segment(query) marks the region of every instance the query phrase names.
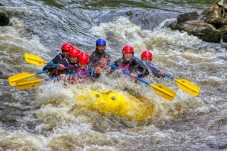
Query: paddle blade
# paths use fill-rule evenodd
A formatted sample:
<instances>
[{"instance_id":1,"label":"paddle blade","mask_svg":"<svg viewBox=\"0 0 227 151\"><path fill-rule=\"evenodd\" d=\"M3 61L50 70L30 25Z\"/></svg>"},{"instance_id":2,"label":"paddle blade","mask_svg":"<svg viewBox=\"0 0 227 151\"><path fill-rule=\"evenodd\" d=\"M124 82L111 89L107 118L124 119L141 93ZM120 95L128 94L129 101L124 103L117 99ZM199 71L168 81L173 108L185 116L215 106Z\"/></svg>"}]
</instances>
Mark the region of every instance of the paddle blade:
<instances>
[{"instance_id":1,"label":"paddle blade","mask_svg":"<svg viewBox=\"0 0 227 151\"><path fill-rule=\"evenodd\" d=\"M46 64L46 61L45 61L41 58L38 56L31 54L26 53L25 52L24 57L27 63L33 64L38 66L42 66L42 65Z\"/></svg>"},{"instance_id":2,"label":"paddle blade","mask_svg":"<svg viewBox=\"0 0 227 151\"><path fill-rule=\"evenodd\" d=\"M193 96L198 96L198 95L200 92L200 88L194 84L189 81L185 79L174 79L176 82L179 88L188 93L192 95Z\"/></svg>"},{"instance_id":3,"label":"paddle blade","mask_svg":"<svg viewBox=\"0 0 227 151\"><path fill-rule=\"evenodd\" d=\"M164 85L160 84L157 84L153 85L155 84L150 84L150 85L153 89L156 94L170 101L172 101L175 97L176 94L174 90L173 92L173 90L169 88Z\"/></svg>"},{"instance_id":4,"label":"paddle blade","mask_svg":"<svg viewBox=\"0 0 227 151\"><path fill-rule=\"evenodd\" d=\"M11 86L15 86L17 82L23 79L28 78L33 76L35 75L30 73L24 72L17 74L9 77L8 80L8 81L10 85Z\"/></svg>"},{"instance_id":5,"label":"paddle blade","mask_svg":"<svg viewBox=\"0 0 227 151\"><path fill-rule=\"evenodd\" d=\"M41 82L45 81L42 79L38 79L40 78L32 77L34 78L26 79L16 83L16 88L19 90L24 90L33 88L38 86L42 83Z\"/></svg>"}]
</instances>

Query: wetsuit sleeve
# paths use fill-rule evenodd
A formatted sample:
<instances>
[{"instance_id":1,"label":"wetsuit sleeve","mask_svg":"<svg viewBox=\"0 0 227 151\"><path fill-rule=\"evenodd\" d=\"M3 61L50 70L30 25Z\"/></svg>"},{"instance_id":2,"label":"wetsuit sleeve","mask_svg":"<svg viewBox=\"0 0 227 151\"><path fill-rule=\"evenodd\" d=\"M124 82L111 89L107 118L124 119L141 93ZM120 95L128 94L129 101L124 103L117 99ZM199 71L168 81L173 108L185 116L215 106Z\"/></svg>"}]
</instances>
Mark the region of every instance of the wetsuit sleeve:
<instances>
[{"instance_id":1,"label":"wetsuit sleeve","mask_svg":"<svg viewBox=\"0 0 227 151\"><path fill-rule=\"evenodd\" d=\"M54 56L56 57L52 59L51 62L55 63L53 64L58 64L61 60L59 55L56 55L58 56Z\"/></svg>"},{"instance_id":2,"label":"wetsuit sleeve","mask_svg":"<svg viewBox=\"0 0 227 151\"><path fill-rule=\"evenodd\" d=\"M52 72L56 67L51 66L51 65L48 64L43 67L43 71L46 70L48 70L48 72Z\"/></svg>"},{"instance_id":3,"label":"wetsuit sleeve","mask_svg":"<svg viewBox=\"0 0 227 151\"><path fill-rule=\"evenodd\" d=\"M91 74L90 72L90 76L96 78L100 77L101 73L92 72ZM89 70L95 70L95 69L90 63L88 66Z\"/></svg>"},{"instance_id":4,"label":"wetsuit sleeve","mask_svg":"<svg viewBox=\"0 0 227 151\"><path fill-rule=\"evenodd\" d=\"M133 61L132 59L132 69L130 70L134 70L137 74L139 78L142 78L150 74L149 73L149 72L146 66L141 62L139 62L134 59Z\"/></svg>"},{"instance_id":5,"label":"wetsuit sleeve","mask_svg":"<svg viewBox=\"0 0 227 151\"><path fill-rule=\"evenodd\" d=\"M95 55L94 56L94 51L90 56L89 67L94 68L96 67L96 64L94 64L98 61L96 61L97 59Z\"/></svg>"},{"instance_id":6,"label":"wetsuit sleeve","mask_svg":"<svg viewBox=\"0 0 227 151\"><path fill-rule=\"evenodd\" d=\"M118 68L121 61L121 59L117 59L119 60L114 61L113 65L117 66ZM117 69L111 68L110 72L112 72L116 70Z\"/></svg>"},{"instance_id":7,"label":"wetsuit sleeve","mask_svg":"<svg viewBox=\"0 0 227 151\"><path fill-rule=\"evenodd\" d=\"M58 70L62 72L60 73L69 74L72 72L70 71L74 69L72 68L67 68L69 69L60 70ZM66 67L68 67L68 65L67 61L63 60L58 62L60 63L58 64L62 64Z\"/></svg>"},{"instance_id":8,"label":"wetsuit sleeve","mask_svg":"<svg viewBox=\"0 0 227 151\"><path fill-rule=\"evenodd\" d=\"M111 56L110 55L106 53L105 58L108 59L109 63L111 60Z\"/></svg>"},{"instance_id":9,"label":"wetsuit sleeve","mask_svg":"<svg viewBox=\"0 0 227 151\"><path fill-rule=\"evenodd\" d=\"M164 78L165 76L161 74L159 74L161 73L155 70L153 70L151 71L154 76L158 78Z\"/></svg>"},{"instance_id":10,"label":"wetsuit sleeve","mask_svg":"<svg viewBox=\"0 0 227 151\"><path fill-rule=\"evenodd\" d=\"M54 57L50 62L54 64L58 64L59 63L61 58L60 59L60 55L58 55ZM52 72L52 70L56 69L57 68L50 65L46 64L48 65L44 66L43 70L49 70L47 71Z\"/></svg>"}]
</instances>

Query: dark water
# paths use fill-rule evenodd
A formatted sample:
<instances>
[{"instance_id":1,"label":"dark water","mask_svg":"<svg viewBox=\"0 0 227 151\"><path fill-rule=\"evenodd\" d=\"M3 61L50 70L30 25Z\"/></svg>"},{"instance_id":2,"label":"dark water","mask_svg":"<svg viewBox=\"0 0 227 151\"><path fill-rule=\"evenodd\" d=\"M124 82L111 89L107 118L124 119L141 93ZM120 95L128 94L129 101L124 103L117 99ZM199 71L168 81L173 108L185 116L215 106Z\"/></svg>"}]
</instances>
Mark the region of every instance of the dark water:
<instances>
[{"instance_id":1,"label":"dark water","mask_svg":"<svg viewBox=\"0 0 227 151\"><path fill-rule=\"evenodd\" d=\"M147 0L123 1L113 1L101 0L97 1L49 0L1 0L0 4L5 5L1 9L10 15L10 26L0 27L0 78L0 104L0 150L8 150L127 150L227 150L227 106L226 99L227 81L226 50L219 44L206 43L193 36L183 33L164 28L165 23L175 18L180 13L191 11L201 11L214 1L208 0L189 0L179 1L167 0L151 1ZM73 108L75 104L75 95L80 91L77 86L65 87L57 83L43 83L39 88L26 91L19 91L7 85L7 77L24 71L31 72L40 71L41 67L26 64L23 58L23 53L31 53L39 55L46 60L57 54L62 43L69 41L84 51L91 52L94 48L95 41L99 36L108 40L108 50L114 60L121 57L120 49L126 44L133 45L136 49L136 55L139 55L142 50L147 49L152 50L154 55L154 63L172 73L178 78L188 79L201 87L201 94L197 97L192 97L178 89L175 84L167 79L151 79L155 83L162 83L177 91L177 96L172 103L162 99L154 94L151 89L122 79L109 79L104 76L100 88L107 89L117 89L122 90L127 87L139 92L155 104L155 113L152 121L142 125L116 117L102 114L83 108Z\"/></svg>"}]
</instances>

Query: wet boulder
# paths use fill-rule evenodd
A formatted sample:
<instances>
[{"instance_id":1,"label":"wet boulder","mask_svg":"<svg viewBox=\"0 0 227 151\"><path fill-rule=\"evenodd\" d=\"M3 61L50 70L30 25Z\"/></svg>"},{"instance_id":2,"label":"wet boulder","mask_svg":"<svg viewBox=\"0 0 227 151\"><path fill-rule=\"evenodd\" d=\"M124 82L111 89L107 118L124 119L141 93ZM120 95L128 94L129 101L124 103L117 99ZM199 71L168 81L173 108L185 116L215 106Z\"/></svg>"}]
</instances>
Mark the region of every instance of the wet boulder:
<instances>
[{"instance_id":1,"label":"wet boulder","mask_svg":"<svg viewBox=\"0 0 227 151\"><path fill-rule=\"evenodd\" d=\"M181 14L177 16L177 22L178 24L184 22L192 20L196 20L201 16L196 12L191 12L187 13Z\"/></svg>"},{"instance_id":2,"label":"wet boulder","mask_svg":"<svg viewBox=\"0 0 227 151\"><path fill-rule=\"evenodd\" d=\"M223 25L227 25L227 8L224 8L226 7L227 7L227 5L224 7L224 5L222 6L218 5L218 3L214 4L210 6L202 12L203 18L203 20L207 23L214 25L217 29L223 26Z\"/></svg>"},{"instance_id":3,"label":"wet boulder","mask_svg":"<svg viewBox=\"0 0 227 151\"><path fill-rule=\"evenodd\" d=\"M223 26L220 30L222 34L222 38L223 42L227 43L227 25Z\"/></svg>"},{"instance_id":4,"label":"wet boulder","mask_svg":"<svg viewBox=\"0 0 227 151\"><path fill-rule=\"evenodd\" d=\"M181 31L185 31L192 35L196 36L204 41L209 42L219 43L221 39L221 32L214 27L213 25L206 23L202 21L196 20L190 20L192 21L187 21L176 25L176 28Z\"/></svg>"},{"instance_id":5,"label":"wet boulder","mask_svg":"<svg viewBox=\"0 0 227 151\"><path fill-rule=\"evenodd\" d=\"M5 26L9 24L9 18L7 14L3 12L0 11L0 26Z\"/></svg>"},{"instance_id":6,"label":"wet boulder","mask_svg":"<svg viewBox=\"0 0 227 151\"><path fill-rule=\"evenodd\" d=\"M204 41L208 42L212 42L219 43L221 40L221 36L223 40L223 43L227 41L226 37L227 37L226 27L227 23L227 0L221 0L211 5L203 11L201 15L195 12L192 12L178 15L177 20L177 21L172 23L167 26L173 30L177 30L184 31L188 32L188 33L198 37Z\"/></svg>"}]
</instances>

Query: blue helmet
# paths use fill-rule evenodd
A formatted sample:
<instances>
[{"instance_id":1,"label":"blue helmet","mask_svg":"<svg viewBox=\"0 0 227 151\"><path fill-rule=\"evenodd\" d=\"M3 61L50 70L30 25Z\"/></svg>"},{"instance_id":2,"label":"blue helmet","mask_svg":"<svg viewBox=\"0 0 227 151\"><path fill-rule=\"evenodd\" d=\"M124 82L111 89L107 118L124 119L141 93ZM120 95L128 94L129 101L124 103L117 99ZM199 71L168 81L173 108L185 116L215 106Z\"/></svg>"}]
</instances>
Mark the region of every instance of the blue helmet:
<instances>
[{"instance_id":1,"label":"blue helmet","mask_svg":"<svg viewBox=\"0 0 227 151\"><path fill-rule=\"evenodd\" d=\"M96 44L96 46L106 46L106 41L105 40L100 38L101 39L97 39Z\"/></svg>"}]
</instances>

